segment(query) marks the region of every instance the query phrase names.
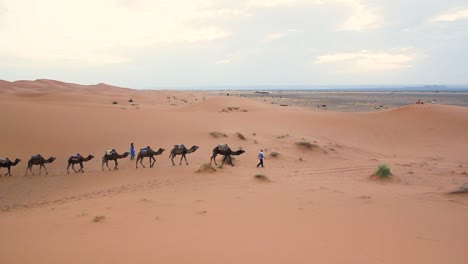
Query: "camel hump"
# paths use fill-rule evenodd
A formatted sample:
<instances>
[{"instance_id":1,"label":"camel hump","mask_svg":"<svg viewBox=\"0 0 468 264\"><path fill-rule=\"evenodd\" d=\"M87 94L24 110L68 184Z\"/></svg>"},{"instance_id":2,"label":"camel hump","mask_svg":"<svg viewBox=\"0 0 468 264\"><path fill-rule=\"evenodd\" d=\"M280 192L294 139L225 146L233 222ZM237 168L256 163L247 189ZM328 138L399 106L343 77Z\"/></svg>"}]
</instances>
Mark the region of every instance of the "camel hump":
<instances>
[{"instance_id":1,"label":"camel hump","mask_svg":"<svg viewBox=\"0 0 468 264\"><path fill-rule=\"evenodd\" d=\"M227 150L229 148L227 144L219 144L218 147L219 150Z\"/></svg>"},{"instance_id":2,"label":"camel hump","mask_svg":"<svg viewBox=\"0 0 468 264\"><path fill-rule=\"evenodd\" d=\"M41 154L39 154L31 156L31 159L38 159L42 158Z\"/></svg>"},{"instance_id":3,"label":"camel hump","mask_svg":"<svg viewBox=\"0 0 468 264\"><path fill-rule=\"evenodd\" d=\"M149 151L150 149L149 145L148 147L142 148L141 147L140 152L145 153Z\"/></svg>"},{"instance_id":4,"label":"camel hump","mask_svg":"<svg viewBox=\"0 0 468 264\"><path fill-rule=\"evenodd\" d=\"M106 150L106 155L110 155L115 154L115 150Z\"/></svg>"},{"instance_id":5,"label":"camel hump","mask_svg":"<svg viewBox=\"0 0 468 264\"><path fill-rule=\"evenodd\" d=\"M173 148L180 149L185 149L185 148L184 144L178 144L173 146L175 147Z\"/></svg>"}]
</instances>

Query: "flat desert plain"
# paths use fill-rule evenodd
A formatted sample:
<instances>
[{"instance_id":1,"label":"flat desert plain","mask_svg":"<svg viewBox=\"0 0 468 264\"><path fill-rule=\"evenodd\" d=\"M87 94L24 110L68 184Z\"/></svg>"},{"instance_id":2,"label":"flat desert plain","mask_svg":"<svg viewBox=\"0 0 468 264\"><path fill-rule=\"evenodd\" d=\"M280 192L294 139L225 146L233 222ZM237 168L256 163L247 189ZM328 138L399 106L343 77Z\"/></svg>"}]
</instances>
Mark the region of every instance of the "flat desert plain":
<instances>
[{"instance_id":1,"label":"flat desert plain","mask_svg":"<svg viewBox=\"0 0 468 264\"><path fill-rule=\"evenodd\" d=\"M433 104L410 105L370 112L350 112L324 111L296 106L286 107L238 96L222 96L215 92L191 91L140 91L115 87L103 84L84 86L48 80L0 82L0 158L21 159L11 170L12 176L3 176L8 169L0 168L0 263L373 263L466 263L468 256L468 193L462 193L468 182L468 107ZM101 159L106 150L115 148L119 153L127 152L132 141L137 150L148 145L155 149L166 149L156 160L154 167L149 169L147 157L137 170L135 160L119 159L119 170L101 169ZM234 157L234 165L214 166L215 172L207 169L213 149L219 144L228 144L232 150L244 149L246 153ZM200 149L187 155L188 164L179 165L180 156L176 157L174 167L168 157L174 144L197 145ZM28 160L35 154L56 158L40 176L38 166L33 167L34 175L25 175ZM78 151L83 157L92 154L96 158L84 163L84 173L67 172L67 159ZM385 180L372 176L380 164L388 164L393 175ZM266 155L265 168L257 168L257 155L262 148ZM460 194L449 194L460 189Z\"/></svg>"}]
</instances>

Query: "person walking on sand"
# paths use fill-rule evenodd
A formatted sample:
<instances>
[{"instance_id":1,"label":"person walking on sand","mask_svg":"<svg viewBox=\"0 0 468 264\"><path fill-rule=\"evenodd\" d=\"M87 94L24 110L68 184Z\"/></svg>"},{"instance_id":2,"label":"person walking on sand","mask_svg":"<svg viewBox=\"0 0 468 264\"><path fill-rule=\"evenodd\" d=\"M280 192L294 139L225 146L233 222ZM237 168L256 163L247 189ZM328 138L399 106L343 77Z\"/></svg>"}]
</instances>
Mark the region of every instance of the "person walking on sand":
<instances>
[{"instance_id":1,"label":"person walking on sand","mask_svg":"<svg viewBox=\"0 0 468 264\"><path fill-rule=\"evenodd\" d=\"M129 158L132 160L134 160L135 156L135 152L134 145L135 144L131 143L130 150L131 157Z\"/></svg>"},{"instance_id":2,"label":"person walking on sand","mask_svg":"<svg viewBox=\"0 0 468 264\"><path fill-rule=\"evenodd\" d=\"M265 158L265 154L264 156L263 150L260 150L260 152L258 156L259 161L260 160L258 164L257 163L257 167L262 166L260 167L264 167L263 161Z\"/></svg>"}]
</instances>

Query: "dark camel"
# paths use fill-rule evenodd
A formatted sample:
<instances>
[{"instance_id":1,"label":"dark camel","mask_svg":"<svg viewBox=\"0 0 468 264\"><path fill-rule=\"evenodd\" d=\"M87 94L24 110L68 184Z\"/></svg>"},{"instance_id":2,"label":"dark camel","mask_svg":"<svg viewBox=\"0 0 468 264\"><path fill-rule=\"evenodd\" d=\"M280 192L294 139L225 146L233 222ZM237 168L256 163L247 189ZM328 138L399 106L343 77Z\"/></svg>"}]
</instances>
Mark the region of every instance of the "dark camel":
<instances>
[{"instance_id":1,"label":"dark camel","mask_svg":"<svg viewBox=\"0 0 468 264\"><path fill-rule=\"evenodd\" d=\"M44 164L48 163L52 163L56 158L55 157L51 157L48 159L46 159L40 155L35 155L37 156L32 156L30 160L29 159L28 164L25 175L27 175L28 168L33 176L34 174L32 171L32 166L35 165L40 165L39 172L40 176L41 175L41 171L43 166L47 174L48 174L47 170Z\"/></svg>"},{"instance_id":2,"label":"dark camel","mask_svg":"<svg viewBox=\"0 0 468 264\"><path fill-rule=\"evenodd\" d=\"M11 166L14 166L18 164L21 160L16 158L14 162L12 162L7 158L4 160L0 159L0 168L6 168L8 169L8 173L5 174L6 177L7 175L11 176L10 169Z\"/></svg>"},{"instance_id":3,"label":"dark camel","mask_svg":"<svg viewBox=\"0 0 468 264\"><path fill-rule=\"evenodd\" d=\"M200 147L195 145L188 149L183 145L175 145L173 149L171 151L169 158L171 158L171 160L174 166L175 166L175 164L173 160L177 155L182 155L179 165L181 165L182 159L185 159L186 163L186 165L189 165L186 158L186 154L189 154L194 152Z\"/></svg>"},{"instance_id":4,"label":"dark camel","mask_svg":"<svg viewBox=\"0 0 468 264\"><path fill-rule=\"evenodd\" d=\"M72 155L68 160L67 173L69 173L69 167L72 166L72 168L75 172L76 173L82 171L80 172L84 173L83 168L83 162L86 162L94 158L94 156L92 155L87 155L89 156L85 158L78 154L79 155ZM74 167L75 164L79 164L80 166L80 168L77 172Z\"/></svg>"},{"instance_id":5,"label":"dark camel","mask_svg":"<svg viewBox=\"0 0 468 264\"><path fill-rule=\"evenodd\" d=\"M115 163L114 171L118 169L118 164L117 160L120 159L125 158L131 153L127 152L126 152L121 155L117 153L114 151L113 151L109 154L106 152L102 159L102 170L104 170L104 165L105 163L107 167L110 171L111 170L108 165L108 161L112 159Z\"/></svg>"},{"instance_id":6,"label":"dark camel","mask_svg":"<svg viewBox=\"0 0 468 264\"><path fill-rule=\"evenodd\" d=\"M231 165L234 166L233 161L232 163L231 155L240 155L246 152L243 150L233 151L226 145L217 145L213 150L213 154L210 160L210 164L211 164L213 160L216 166L217 165L216 161L216 157L218 154L224 156L221 166L223 166L225 161L226 161L228 158Z\"/></svg>"},{"instance_id":7,"label":"dark camel","mask_svg":"<svg viewBox=\"0 0 468 264\"><path fill-rule=\"evenodd\" d=\"M161 155L165 150L166 149L159 148L159 150L155 152L149 147L140 150L137 156L136 163L136 167L137 169L139 160L144 169L145 167L142 162L142 161L144 157L148 157L150 161L150 168L153 167L153 166L156 161L154 157L152 156Z\"/></svg>"}]
</instances>

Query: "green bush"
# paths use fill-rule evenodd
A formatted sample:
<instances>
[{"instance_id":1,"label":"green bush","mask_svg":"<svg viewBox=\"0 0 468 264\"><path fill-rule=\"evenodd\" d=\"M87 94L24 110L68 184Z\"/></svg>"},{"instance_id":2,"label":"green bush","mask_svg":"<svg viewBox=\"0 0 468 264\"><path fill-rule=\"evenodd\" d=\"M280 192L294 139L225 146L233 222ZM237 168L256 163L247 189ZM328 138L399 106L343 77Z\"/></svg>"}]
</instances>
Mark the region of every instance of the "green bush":
<instances>
[{"instance_id":1,"label":"green bush","mask_svg":"<svg viewBox=\"0 0 468 264\"><path fill-rule=\"evenodd\" d=\"M376 175L381 178L386 178L390 176L392 176L392 174L389 166L385 164L380 164L375 172L375 176Z\"/></svg>"}]
</instances>

